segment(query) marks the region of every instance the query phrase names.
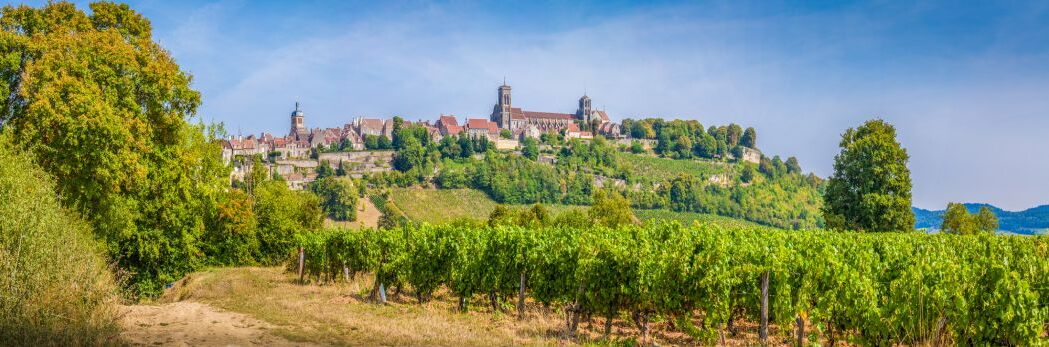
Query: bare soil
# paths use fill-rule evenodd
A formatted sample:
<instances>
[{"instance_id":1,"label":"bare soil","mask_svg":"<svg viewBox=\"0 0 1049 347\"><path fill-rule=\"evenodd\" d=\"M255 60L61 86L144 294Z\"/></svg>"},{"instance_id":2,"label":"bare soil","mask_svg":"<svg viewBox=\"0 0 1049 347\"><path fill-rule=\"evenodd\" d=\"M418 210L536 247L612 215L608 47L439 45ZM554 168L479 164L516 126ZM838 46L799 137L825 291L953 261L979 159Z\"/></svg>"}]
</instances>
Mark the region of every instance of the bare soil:
<instances>
[{"instance_id":1,"label":"bare soil","mask_svg":"<svg viewBox=\"0 0 1049 347\"><path fill-rule=\"evenodd\" d=\"M159 305L139 305L123 307L124 316L122 322L124 329L122 336L129 344L136 345L220 346L266 345L271 346L301 346L312 345L307 343L294 343L272 333L273 325L244 314L229 312L198 302L182 301Z\"/></svg>"}]
</instances>

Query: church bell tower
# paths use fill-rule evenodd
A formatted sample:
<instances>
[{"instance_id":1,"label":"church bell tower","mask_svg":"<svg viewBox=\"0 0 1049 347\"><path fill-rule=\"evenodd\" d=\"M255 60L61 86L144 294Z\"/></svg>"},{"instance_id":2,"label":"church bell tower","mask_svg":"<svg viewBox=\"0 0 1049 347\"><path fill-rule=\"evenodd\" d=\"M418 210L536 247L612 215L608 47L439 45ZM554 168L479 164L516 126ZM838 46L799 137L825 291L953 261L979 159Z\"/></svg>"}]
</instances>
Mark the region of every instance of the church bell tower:
<instances>
[{"instance_id":1,"label":"church bell tower","mask_svg":"<svg viewBox=\"0 0 1049 347\"><path fill-rule=\"evenodd\" d=\"M498 89L498 94L499 100L493 111L492 118L491 120L497 123L501 129L510 129L511 125L511 87L507 85L504 78L503 84Z\"/></svg>"},{"instance_id":2,"label":"church bell tower","mask_svg":"<svg viewBox=\"0 0 1049 347\"><path fill-rule=\"evenodd\" d=\"M295 137L304 136L306 133L306 128L304 122L304 114L300 107L299 102L295 102L295 110L291 114L291 124L289 136Z\"/></svg>"},{"instance_id":3,"label":"church bell tower","mask_svg":"<svg viewBox=\"0 0 1049 347\"><path fill-rule=\"evenodd\" d=\"M586 123L590 123L592 113L591 100L584 92L584 96L579 99L579 107L577 111L577 118L581 120Z\"/></svg>"}]
</instances>

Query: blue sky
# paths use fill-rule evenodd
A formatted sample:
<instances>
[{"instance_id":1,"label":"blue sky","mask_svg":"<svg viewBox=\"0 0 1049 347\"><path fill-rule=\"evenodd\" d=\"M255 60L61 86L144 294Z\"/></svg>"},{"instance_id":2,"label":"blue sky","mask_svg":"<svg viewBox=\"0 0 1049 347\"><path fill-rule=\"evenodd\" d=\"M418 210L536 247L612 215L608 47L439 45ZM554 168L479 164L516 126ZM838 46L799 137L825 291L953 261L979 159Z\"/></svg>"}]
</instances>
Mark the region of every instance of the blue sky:
<instances>
[{"instance_id":1,"label":"blue sky","mask_svg":"<svg viewBox=\"0 0 1049 347\"><path fill-rule=\"evenodd\" d=\"M805 169L829 176L841 132L876 116L897 125L900 140L910 153L915 206L940 209L949 201L988 202L1013 210L1049 203L1049 29L1049 2L749 2L739 1L636 4L632 2L343 2L273 2L237 1L141 1L131 5L153 21L155 37L194 78L194 86L203 93L202 118L224 122L232 133L285 132L293 102L301 100L309 126L336 126L358 116L404 116L410 119L435 119L440 112L472 117L487 117L504 75L514 88L514 104L531 110L572 111L584 90L616 119L652 116L697 119L707 126L735 122L758 129L760 148L768 154L796 155Z\"/></svg>"}]
</instances>

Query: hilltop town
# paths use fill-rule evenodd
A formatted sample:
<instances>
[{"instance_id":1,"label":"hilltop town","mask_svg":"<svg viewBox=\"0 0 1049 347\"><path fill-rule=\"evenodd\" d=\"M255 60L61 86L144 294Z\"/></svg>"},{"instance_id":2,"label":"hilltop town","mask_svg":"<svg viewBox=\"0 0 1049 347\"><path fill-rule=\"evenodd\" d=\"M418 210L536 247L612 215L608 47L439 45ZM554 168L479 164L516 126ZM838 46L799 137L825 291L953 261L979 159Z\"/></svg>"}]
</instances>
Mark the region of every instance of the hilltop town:
<instances>
[{"instance_id":1,"label":"hilltop town","mask_svg":"<svg viewBox=\"0 0 1049 347\"><path fill-rule=\"evenodd\" d=\"M299 103L295 103L295 107L290 116L290 126L287 134L282 136L269 133L233 137L223 140L223 160L233 163L232 180L242 179L254 162L242 159L260 155L268 160L264 163L270 172L279 175L294 189L300 189L316 178L315 169L324 162L346 169L350 176L359 177L366 173L390 171L393 153L389 151L393 136L395 118L386 119L358 117L338 128L308 128L306 116ZM404 120L402 124L422 126L432 142L438 142L446 137L463 135L487 140L498 150L517 150L525 139L539 139L545 134L559 137L566 140L577 139L589 140L596 136L628 142L631 136L619 123L613 122L606 111L592 108L592 99L586 94L579 98L575 113L532 111L513 106L511 88L505 82L498 87L498 98L488 118L460 118L454 115L440 114L435 121L426 120L415 122ZM752 150L747 156L755 163L759 155Z\"/></svg>"}]
</instances>

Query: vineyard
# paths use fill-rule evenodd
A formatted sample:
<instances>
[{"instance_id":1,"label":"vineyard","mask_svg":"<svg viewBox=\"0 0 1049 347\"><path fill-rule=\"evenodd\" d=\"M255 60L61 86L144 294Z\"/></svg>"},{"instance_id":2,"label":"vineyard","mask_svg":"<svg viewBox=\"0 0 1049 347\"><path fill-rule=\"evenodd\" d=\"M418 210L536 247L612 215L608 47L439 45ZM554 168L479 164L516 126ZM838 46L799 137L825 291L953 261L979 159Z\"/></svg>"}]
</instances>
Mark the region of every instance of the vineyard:
<instances>
[{"instance_id":1,"label":"vineyard","mask_svg":"<svg viewBox=\"0 0 1049 347\"><path fill-rule=\"evenodd\" d=\"M572 337L582 317L604 319L607 334L612 318L628 317L638 328L642 342L649 338L649 322L661 321L665 327L688 334L698 343L716 343L738 330L741 322L759 322L762 339L768 334L765 322L777 325L790 338L875 345L934 343L1027 345L1044 343L1049 317L1049 238L1031 237L926 235L917 233L883 234L840 233L824 231L784 231L759 228L725 228L711 224L660 223L643 227L575 229L482 228L452 225L408 227L388 230L330 230L301 236L305 276L319 283L366 274L376 279L371 296L384 299L388 289L410 292L419 302L426 302L442 286L459 299L459 310L468 310L470 305L491 305L494 310L515 305L521 316L526 299L564 315L564 337Z\"/></svg>"}]
</instances>

